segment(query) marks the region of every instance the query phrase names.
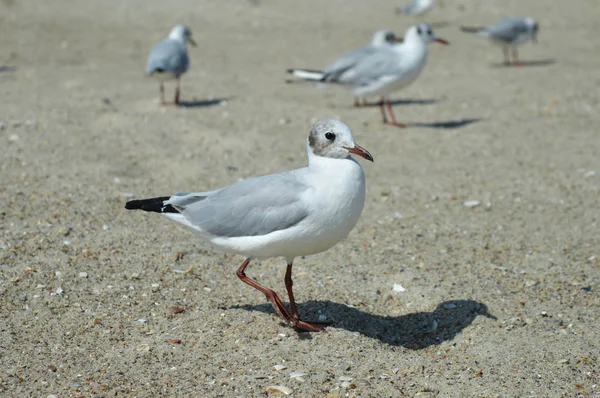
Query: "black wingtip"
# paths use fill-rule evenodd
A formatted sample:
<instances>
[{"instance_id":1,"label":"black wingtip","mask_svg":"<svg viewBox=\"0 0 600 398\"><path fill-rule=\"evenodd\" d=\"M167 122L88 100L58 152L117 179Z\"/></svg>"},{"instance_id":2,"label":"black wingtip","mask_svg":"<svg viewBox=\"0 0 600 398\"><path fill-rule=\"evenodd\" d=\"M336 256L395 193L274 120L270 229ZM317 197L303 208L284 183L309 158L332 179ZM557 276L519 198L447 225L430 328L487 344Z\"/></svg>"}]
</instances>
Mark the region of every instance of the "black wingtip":
<instances>
[{"instance_id":1,"label":"black wingtip","mask_svg":"<svg viewBox=\"0 0 600 398\"><path fill-rule=\"evenodd\" d=\"M158 197L154 198L128 201L125 205L125 209L130 210L141 210L150 212L165 213L180 213L174 207L169 204L166 205L163 203L171 197Z\"/></svg>"},{"instance_id":2,"label":"black wingtip","mask_svg":"<svg viewBox=\"0 0 600 398\"><path fill-rule=\"evenodd\" d=\"M125 205L125 209L131 210L140 209L141 209L141 201L139 200L134 200L132 201L128 201Z\"/></svg>"}]
</instances>

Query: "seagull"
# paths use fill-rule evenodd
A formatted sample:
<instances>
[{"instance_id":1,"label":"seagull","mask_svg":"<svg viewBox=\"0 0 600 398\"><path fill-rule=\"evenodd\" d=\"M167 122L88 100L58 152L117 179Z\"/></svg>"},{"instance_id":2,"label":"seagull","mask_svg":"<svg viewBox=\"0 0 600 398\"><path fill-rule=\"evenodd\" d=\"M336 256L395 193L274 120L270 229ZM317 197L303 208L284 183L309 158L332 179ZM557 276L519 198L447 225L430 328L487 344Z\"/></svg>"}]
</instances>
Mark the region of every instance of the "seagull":
<instances>
[{"instance_id":1,"label":"seagull","mask_svg":"<svg viewBox=\"0 0 600 398\"><path fill-rule=\"evenodd\" d=\"M435 0L413 0L405 6L396 7L396 14L405 14L415 16L419 16L424 14L430 11L435 6L436 2Z\"/></svg>"},{"instance_id":2,"label":"seagull","mask_svg":"<svg viewBox=\"0 0 600 398\"><path fill-rule=\"evenodd\" d=\"M189 59L187 49L187 42L196 47L196 43L192 38L192 34L190 28L185 25L177 24L171 31L168 37L157 44L153 47L148 57L146 71L147 75L157 78L160 83L160 105L166 105L164 98L164 89L163 82L175 79L177 83L174 100L175 105L179 105L180 91L180 77L189 69Z\"/></svg>"},{"instance_id":3,"label":"seagull","mask_svg":"<svg viewBox=\"0 0 600 398\"><path fill-rule=\"evenodd\" d=\"M373 158L368 151L355 143L351 130L342 122L335 120L323 120L312 126L307 141L308 166L286 172L247 179L217 190L205 192L185 193L127 202L125 208L159 213L187 227L200 237L208 241L219 250L247 257L236 273L240 280L263 293L279 315L296 329L313 332L323 330L324 324L302 320L298 313L292 289L292 266L294 258L323 252L344 239L355 226L361 214L365 199L365 177L361 166L350 155L356 155L373 162ZM285 257L287 264L285 284L289 299L289 310L276 293L246 276L245 271L252 258Z\"/></svg>"},{"instance_id":4,"label":"seagull","mask_svg":"<svg viewBox=\"0 0 600 398\"><path fill-rule=\"evenodd\" d=\"M407 86L418 78L426 64L428 52L427 44L434 41L446 45L450 44L445 40L438 38L430 26L422 24L409 27L402 42L386 48L381 48L362 58L349 68L326 73L321 79L322 82L339 84L348 88L355 97L377 96L381 97L379 104L384 123L402 127L406 125L397 122L388 97L391 93ZM386 104L391 118L391 122L387 119L384 107Z\"/></svg>"},{"instance_id":5,"label":"seagull","mask_svg":"<svg viewBox=\"0 0 600 398\"><path fill-rule=\"evenodd\" d=\"M325 75L334 73L338 73L352 67L363 58L375 52L379 49L389 47L403 39L397 37L394 32L384 29L376 32L373 36L371 43L365 46L344 54L331 64L321 71L305 69L288 69L287 72L300 79L318 82L322 80ZM361 106L361 98L356 96L354 105L357 107Z\"/></svg>"},{"instance_id":6,"label":"seagull","mask_svg":"<svg viewBox=\"0 0 600 398\"><path fill-rule=\"evenodd\" d=\"M519 60L517 46L529 40L537 41L537 36L539 29L539 24L532 18L504 18L495 24L485 27L470 27L462 26L460 30L470 33L475 33L481 36L489 38L495 43L501 46L503 51L505 65L522 65ZM509 49L512 54L513 61L512 64L509 55Z\"/></svg>"}]
</instances>

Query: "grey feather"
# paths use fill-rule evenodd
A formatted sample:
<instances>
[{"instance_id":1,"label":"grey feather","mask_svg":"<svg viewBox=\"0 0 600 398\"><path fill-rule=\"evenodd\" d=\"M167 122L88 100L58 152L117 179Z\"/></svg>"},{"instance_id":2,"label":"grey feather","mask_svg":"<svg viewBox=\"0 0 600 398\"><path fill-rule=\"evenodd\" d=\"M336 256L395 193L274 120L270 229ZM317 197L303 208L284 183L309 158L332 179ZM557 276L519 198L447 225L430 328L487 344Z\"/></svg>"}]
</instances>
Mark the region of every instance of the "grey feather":
<instances>
[{"instance_id":1,"label":"grey feather","mask_svg":"<svg viewBox=\"0 0 600 398\"><path fill-rule=\"evenodd\" d=\"M146 71L149 76L158 71L165 72L169 72L180 75L186 72L189 67L189 59L185 42L178 40L168 38L155 45L151 51L147 61L147 66Z\"/></svg>"},{"instance_id":2,"label":"grey feather","mask_svg":"<svg viewBox=\"0 0 600 398\"><path fill-rule=\"evenodd\" d=\"M514 41L518 39L520 35L525 34L529 31L528 27L524 21L520 19L504 18L499 22L485 29L490 37L494 39L503 41L510 42Z\"/></svg>"},{"instance_id":3,"label":"grey feather","mask_svg":"<svg viewBox=\"0 0 600 398\"><path fill-rule=\"evenodd\" d=\"M213 236L226 237L260 236L291 227L297 224L307 217L308 210L301 201L301 196L309 187L294 178L294 171L285 173L260 177L242 181L216 191L192 194L186 196L172 197L168 202L174 206L180 206L182 214L192 223Z\"/></svg>"},{"instance_id":4,"label":"grey feather","mask_svg":"<svg viewBox=\"0 0 600 398\"><path fill-rule=\"evenodd\" d=\"M398 62L396 54L392 50L386 49L379 49L370 56L363 58L352 67L336 75L325 76L324 80L343 84L347 84L356 86L360 86L368 84L373 81L383 78L388 75L394 75L398 67Z\"/></svg>"},{"instance_id":5,"label":"grey feather","mask_svg":"<svg viewBox=\"0 0 600 398\"><path fill-rule=\"evenodd\" d=\"M412 2L407 5L403 7L400 6L396 8L396 12L398 13L402 13L412 15L414 14L418 11L419 7L418 1L414 0Z\"/></svg>"},{"instance_id":6,"label":"grey feather","mask_svg":"<svg viewBox=\"0 0 600 398\"><path fill-rule=\"evenodd\" d=\"M461 30L472 33L476 33L488 37L493 40L500 41L508 44L519 43L534 37L537 32L538 26L531 20L529 24L526 19L516 18L504 18L495 24L483 28L467 27L461 27Z\"/></svg>"},{"instance_id":7,"label":"grey feather","mask_svg":"<svg viewBox=\"0 0 600 398\"><path fill-rule=\"evenodd\" d=\"M354 66L364 58L373 54L380 50L379 48L369 45L350 52L345 54L329 66L323 71L324 75L321 80L325 82L334 82L346 71Z\"/></svg>"},{"instance_id":8,"label":"grey feather","mask_svg":"<svg viewBox=\"0 0 600 398\"><path fill-rule=\"evenodd\" d=\"M396 44L397 39L394 33L388 30L379 30L373 37L372 42L368 45L344 54L339 58L323 70L323 76L320 81L329 82L334 82L342 74L354 66L364 58L370 56L382 48Z\"/></svg>"}]
</instances>

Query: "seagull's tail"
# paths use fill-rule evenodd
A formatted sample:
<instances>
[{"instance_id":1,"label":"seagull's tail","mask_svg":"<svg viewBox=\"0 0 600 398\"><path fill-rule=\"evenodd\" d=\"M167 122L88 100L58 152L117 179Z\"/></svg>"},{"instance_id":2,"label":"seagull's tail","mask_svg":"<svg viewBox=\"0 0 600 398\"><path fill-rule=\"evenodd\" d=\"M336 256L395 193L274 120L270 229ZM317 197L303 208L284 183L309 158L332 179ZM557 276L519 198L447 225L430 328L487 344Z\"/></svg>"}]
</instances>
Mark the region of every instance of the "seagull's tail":
<instances>
[{"instance_id":1,"label":"seagull's tail","mask_svg":"<svg viewBox=\"0 0 600 398\"><path fill-rule=\"evenodd\" d=\"M288 73L300 79L314 81L321 81L325 74L321 71L306 69L288 69L287 72Z\"/></svg>"},{"instance_id":2,"label":"seagull's tail","mask_svg":"<svg viewBox=\"0 0 600 398\"><path fill-rule=\"evenodd\" d=\"M462 26L460 27L461 31L469 33L479 33L485 28L481 27L476 27Z\"/></svg>"},{"instance_id":3,"label":"seagull's tail","mask_svg":"<svg viewBox=\"0 0 600 398\"><path fill-rule=\"evenodd\" d=\"M125 208L129 210L141 210L149 212L164 213L179 213L171 204L167 204L164 202L169 201L170 197L158 197L154 198L138 200L133 200L126 203Z\"/></svg>"}]
</instances>

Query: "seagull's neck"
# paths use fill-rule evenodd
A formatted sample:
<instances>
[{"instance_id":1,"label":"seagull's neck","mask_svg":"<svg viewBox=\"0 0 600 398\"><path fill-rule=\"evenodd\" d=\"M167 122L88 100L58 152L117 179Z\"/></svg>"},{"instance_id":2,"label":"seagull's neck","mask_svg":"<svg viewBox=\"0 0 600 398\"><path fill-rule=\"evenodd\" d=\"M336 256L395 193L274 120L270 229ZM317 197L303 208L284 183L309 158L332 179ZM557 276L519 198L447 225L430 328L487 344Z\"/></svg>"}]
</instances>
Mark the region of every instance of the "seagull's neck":
<instances>
[{"instance_id":1,"label":"seagull's neck","mask_svg":"<svg viewBox=\"0 0 600 398\"><path fill-rule=\"evenodd\" d=\"M308 168L314 170L325 170L334 173L336 172L336 170L342 169L347 166L354 168L357 164L360 168L360 166L357 161L350 156L346 158L334 158L315 155L309 148L308 155Z\"/></svg>"},{"instance_id":2,"label":"seagull's neck","mask_svg":"<svg viewBox=\"0 0 600 398\"><path fill-rule=\"evenodd\" d=\"M395 50L402 62L414 62L421 63L427 58L428 50L427 44L418 38L414 37L408 37L404 42L400 44L395 46Z\"/></svg>"},{"instance_id":3,"label":"seagull's neck","mask_svg":"<svg viewBox=\"0 0 600 398\"><path fill-rule=\"evenodd\" d=\"M420 52L418 53L427 52L427 44L423 42L424 41L417 37L409 37L405 39L405 41L397 45L396 46L396 51L404 53L409 52L413 53Z\"/></svg>"}]
</instances>

